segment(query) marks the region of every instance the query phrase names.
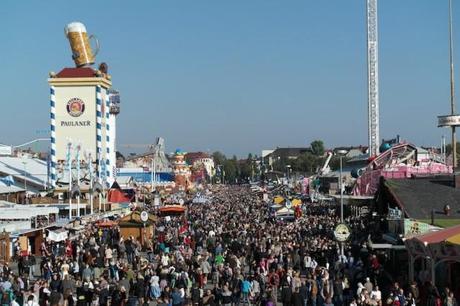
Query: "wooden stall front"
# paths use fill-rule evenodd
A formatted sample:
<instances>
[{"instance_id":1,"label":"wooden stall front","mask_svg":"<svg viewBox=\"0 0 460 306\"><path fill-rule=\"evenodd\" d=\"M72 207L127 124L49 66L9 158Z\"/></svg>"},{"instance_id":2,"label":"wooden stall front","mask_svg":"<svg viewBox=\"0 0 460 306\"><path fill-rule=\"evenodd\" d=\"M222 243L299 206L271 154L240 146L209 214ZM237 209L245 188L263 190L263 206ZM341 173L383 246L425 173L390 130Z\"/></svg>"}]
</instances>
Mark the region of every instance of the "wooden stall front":
<instances>
[{"instance_id":1,"label":"wooden stall front","mask_svg":"<svg viewBox=\"0 0 460 306\"><path fill-rule=\"evenodd\" d=\"M153 239L154 235L154 231L156 219L154 215L149 214L148 220L146 222L142 222L139 211L133 211L132 213L120 219L118 223L120 230L121 235L125 240L131 237L140 241L142 245L149 239Z\"/></svg>"},{"instance_id":2,"label":"wooden stall front","mask_svg":"<svg viewBox=\"0 0 460 306\"><path fill-rule=\"evenodd\" d=\"M42 228L38 229L33 229L27 232L21 234L20 236L27 237L28 241L28 245L29 244L31 248L30 252L32 255L39 256L41 255L41 245L44 240L44 230L45 229Z\"/></svg>"}]
</instances>

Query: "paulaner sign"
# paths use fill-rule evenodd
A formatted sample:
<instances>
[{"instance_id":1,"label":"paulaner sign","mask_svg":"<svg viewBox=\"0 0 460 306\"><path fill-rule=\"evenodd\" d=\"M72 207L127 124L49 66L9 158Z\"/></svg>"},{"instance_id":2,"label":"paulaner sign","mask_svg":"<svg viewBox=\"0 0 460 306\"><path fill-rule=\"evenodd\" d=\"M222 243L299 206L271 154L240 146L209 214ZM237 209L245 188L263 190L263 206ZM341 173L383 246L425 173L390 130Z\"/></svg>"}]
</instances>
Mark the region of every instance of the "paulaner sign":
<instances>
[{"instance_id":1,"label":"paulaner sign","mask_svg":"<svg viewBox=\"0 0 460 306\"><path fill-rule=\"evenodd\" d=\"M91 126L91 122L88 120L86 121L61 121L60 124L61 126L66 127L76 127L87 126Z\"/></svg>"},{"instance_id":2,"label":"paulaner sign","mask_svg":"<svg viewBox=\"0 0 460 306\"><path fill-rule=\"evenodd\" d=\"M448 115L444 116L438 116L438 127L443 127L460 126L460 115Z\"/></svg>"},{"instance_id":3,"label":"paulaner sign","mask_svg":"<svg viewBox=\"0 0 460 306\"><path fill-rule=\"evenodd\" d=\"M84 113L85 109L85 104L83 100L79 98L71 98L67 103L66 107L67 113L71 116L75 118L79 117ZM85 120L83 121L62 121L60 122L60 126L67 127L74 127L91 126L91 122L89 120Z\"/></svg>"}]
</instances>

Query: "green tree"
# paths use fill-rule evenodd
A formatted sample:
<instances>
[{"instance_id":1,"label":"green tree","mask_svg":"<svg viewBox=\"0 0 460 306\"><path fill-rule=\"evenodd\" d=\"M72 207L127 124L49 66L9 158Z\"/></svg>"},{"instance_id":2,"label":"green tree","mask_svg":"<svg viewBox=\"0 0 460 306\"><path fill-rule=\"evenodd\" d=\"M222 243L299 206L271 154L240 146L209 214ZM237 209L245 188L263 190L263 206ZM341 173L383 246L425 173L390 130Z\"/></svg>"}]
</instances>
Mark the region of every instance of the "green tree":
<instances>
[{"instance_id":1,"label":"green tree","mask_svg":"<svg viewBox=\"0 0 460 306\"><path fill-rule=\"evenodd\" d=\"M219 151L217 151L212 153L212 157L214 161L215 165L224 165L224 161L227 159L225 155Z\"/></svg>"},{"instance_id":2,"label":"green tree","mask_svg":"<svg viewBox=\"0 0 460 306\"><path fill-rule=\"evenodd\" d=\"M313 154L309 152L307 152L298 157L298 159L299 171L307 173L312 173L316 172L317 167L322 164L322 162L323 158L316 156Z\"/></svg>"},{"instance_id":3,"label":"green tree","mask_svg":"<svg viewBox=\"0 0 460 306\"><path fill-rule=\"evenodd\" d=\"M229 159L225 160L223 165L224 170L224 174L225 182L228 183L235 183L238 176L238 170L237 161L234 159Z\"/></svg>"},{"instance_id":4,"label":"green tree","mask_svg":"<svg viewBox=\"0 0 460 306\"><path fill-rule=\"evenodd\" d=\"M288 163L287 159L283 157L284 158L281 158L275 159L272 165L274 171L278 171L283 172L285 171L286 166Z\"/></svg>"},{"instance_id":5,"label":"green tree","mask_svg":"<svg viewBox=\"0 0 460 306\"><path fill-rule=\"evenodd\" d=\"M251 153L249 153L247 159L245 160L240 160L238 164L239 166L239 176L238 176L240 181L245 181L249 178L252 178L254 169L255 166L253 157Z\"/></svg>"},{"instance_id":6,"label":"green tree","mask_svg":"<svg viewBox=\"0 0 460 306\"><path fill-rule=\"evenodd\" d=\"M317 156L323 156L325 151L324 146L324 145L323 141L319 140L314 140L310 145L312 153Z\"/></svg>"}]
</instances>

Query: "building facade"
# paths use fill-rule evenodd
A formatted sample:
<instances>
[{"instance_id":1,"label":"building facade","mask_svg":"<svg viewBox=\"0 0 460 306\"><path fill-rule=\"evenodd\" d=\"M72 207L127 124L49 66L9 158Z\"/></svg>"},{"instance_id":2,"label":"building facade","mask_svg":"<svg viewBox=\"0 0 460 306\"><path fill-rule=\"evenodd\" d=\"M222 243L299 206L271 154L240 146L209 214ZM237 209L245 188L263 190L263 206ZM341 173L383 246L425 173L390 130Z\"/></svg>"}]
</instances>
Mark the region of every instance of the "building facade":
<instances>
[{"instance_id":1,"label":"building facade","mask_svg":"<svg viewBox=\"0 0 460 306\"><path fill-rule=\"evenodd\" d=\"M119 93L110 90L112 84L110 75L88 67L83 68L65 68L57 74L51 75L48 81L50 86L51 150L51 167L50 171L51 185L55 187L57 181L65 176L72 177L70 169L75 168L76 158L80 161L77 166L87 167L91 162L96 176L101 183L113 184L116 174L116 148L115 144L116 134L116 116L119 112L119 106L111 102L111 98ZM80 154L74 153L78 146Z\"/></svg>"}]
</instances>

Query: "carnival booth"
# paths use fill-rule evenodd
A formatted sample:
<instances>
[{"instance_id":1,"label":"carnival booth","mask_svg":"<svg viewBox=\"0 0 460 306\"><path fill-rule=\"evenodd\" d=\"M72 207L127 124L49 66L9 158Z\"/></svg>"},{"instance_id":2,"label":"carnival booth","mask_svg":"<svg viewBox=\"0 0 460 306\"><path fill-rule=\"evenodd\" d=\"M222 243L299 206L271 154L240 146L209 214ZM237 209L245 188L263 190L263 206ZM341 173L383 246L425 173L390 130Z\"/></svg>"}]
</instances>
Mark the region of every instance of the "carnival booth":
<instances>
[{"instance_id":1,"label":"carnival booth","mask_svg":"<svg viewBox=\"0 0 460 306\"><path fill-rule=\"evenodd\" d=\"M409 278L413 282L415 272L419 271L424 272L418 275L426 276L425 281L430 281L439 286L447 286L441 282L460 283L460 274L457 272L460 271L460 224L440 231L430 232L412 237L404 241L407 250L409 254Z\"/></svg>"},{"instance_id":2,"label":"carnival booth","mask_svg":"<svg viewBox=\"0 0 460 306\"><path fill-rule=\"evenodd\" d=\"M135 239L140 240L141 244L144 244L145 241L154 237L154 231L156 220L155 216L146 212L133 211L132 213L122 218L118 221L118 225L120 228L120 235L125 239L132 237Z\"/></svg>"}]
</instances>

